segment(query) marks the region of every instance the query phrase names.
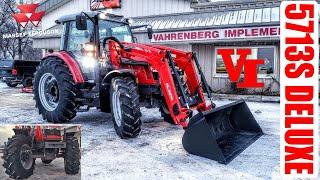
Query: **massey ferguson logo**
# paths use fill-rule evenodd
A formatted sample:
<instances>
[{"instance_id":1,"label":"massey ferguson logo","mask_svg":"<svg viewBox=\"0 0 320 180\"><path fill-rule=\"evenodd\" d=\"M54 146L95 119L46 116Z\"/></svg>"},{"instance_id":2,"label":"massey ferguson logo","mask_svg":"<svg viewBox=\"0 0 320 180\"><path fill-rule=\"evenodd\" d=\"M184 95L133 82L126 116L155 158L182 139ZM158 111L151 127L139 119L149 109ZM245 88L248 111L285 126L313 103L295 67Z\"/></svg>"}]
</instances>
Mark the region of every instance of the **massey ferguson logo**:
<instances>
[{"instance_id":1,"label":"massey ferguson logo","mask_svg":"<svg viewBox=\"0 0 320 180\"><path fill-rule=\"evenodd\" d=\"M12 14L13 17L24 29L28 24L30 22L36 27L38 26L41 21L42 17L46 14L45 13L44 11L36 12L36 8L37 9L39 5L37 4L25 4L21 5L18 5L17 7L20 11L20 13L16 14Z\"/></svg>"},{"instance_id":2,"label":"massey ferguson logo","mask_svg":"<svg viewBox=\"0 0 320 180\"><path fill-rule=\"evenodd\" d=\"M258 82L257 76L258 72L258 66L264 64L264 60L250 59L248 59L248 56L252 54L251 49L236 49L238 50L230 49L218 49L218 55L219 53L222 57L226 67L226 69L229 75L230 81L236 83L238 88L261 88L265 87L263 82ZM239 58L236 65L233 64L232 56L235 54L235 50L238 57L239 55ZM243 71L244 73L244 77L243 81L239 82L240 80L240 76Z\"/></svg>"}]
</instances>

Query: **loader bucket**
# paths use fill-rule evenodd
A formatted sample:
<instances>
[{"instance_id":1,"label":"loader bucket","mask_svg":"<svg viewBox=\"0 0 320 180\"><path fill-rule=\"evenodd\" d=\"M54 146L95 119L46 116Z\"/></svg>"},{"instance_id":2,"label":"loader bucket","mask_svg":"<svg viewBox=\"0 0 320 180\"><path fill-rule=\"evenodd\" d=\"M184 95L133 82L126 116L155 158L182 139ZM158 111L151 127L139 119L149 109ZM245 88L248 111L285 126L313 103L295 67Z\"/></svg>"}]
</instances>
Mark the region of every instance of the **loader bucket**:
<instances>
[{"instance_id":1,"label":"loader bucket","mask_svg":"<svg viewBox=\"0 0 320 180\"><path fill-rule=\"evenodd\" d=\"M192 154L218 161L219 163L226 164L230 162L255 141L263 135L262 130L256 121L244 100L241 100L236 102L210 110L209 111L201 112L190 119L189 124L185 131L182 141L183 146L186 151Z\"/></svg>"}]
</instances>

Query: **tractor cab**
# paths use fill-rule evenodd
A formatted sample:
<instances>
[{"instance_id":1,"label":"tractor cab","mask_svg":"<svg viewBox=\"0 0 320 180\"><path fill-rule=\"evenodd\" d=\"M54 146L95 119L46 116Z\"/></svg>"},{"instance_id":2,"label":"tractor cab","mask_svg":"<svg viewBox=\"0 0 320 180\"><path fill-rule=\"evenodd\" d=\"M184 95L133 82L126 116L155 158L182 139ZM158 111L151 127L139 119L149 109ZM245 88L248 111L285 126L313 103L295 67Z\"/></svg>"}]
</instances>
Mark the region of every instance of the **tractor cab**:
<instances>
[{"instance_id":1,"label":"tractor cab","mask_svg":"<svg viewBox=\"0 0 320 180\"><path fill-rule=\"evenodd\" d=\"M139 27L130 27L129 24L130 20L125 18L122 16L100 12L81 12L83 13L70 15L61 18L56 21L57 24L63 24L64 29L61 41L60 49L69 53L77 60L85 77L88 82L94 82L94 81L98 75L95 73L99 66L106 66L109 59L109 51L107 47L103 47L103 43L106 43L107 40L112 37L114 39L120 42L132 43L136 41L132 34L131 28L141 28ZM152 31L149 27L148 29L149 37ZM105 76L106 72L103 73L99 76Z\"/></svg>"}]
</instances>

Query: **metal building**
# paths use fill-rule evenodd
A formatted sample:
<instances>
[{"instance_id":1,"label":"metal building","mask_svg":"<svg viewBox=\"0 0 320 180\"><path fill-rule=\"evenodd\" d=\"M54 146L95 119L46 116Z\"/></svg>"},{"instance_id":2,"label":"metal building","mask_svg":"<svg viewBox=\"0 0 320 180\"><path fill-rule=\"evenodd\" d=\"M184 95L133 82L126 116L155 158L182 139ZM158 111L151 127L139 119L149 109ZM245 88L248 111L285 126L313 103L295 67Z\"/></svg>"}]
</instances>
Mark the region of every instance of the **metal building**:
<instances>
[{"instance_id":1,"label":"metal building","mask_svg":"<svg viewBox=\"0 0 320 180\"><path fill-rule=\"evenodd\" d=\"M220 93L266 94L278 95L279 91L279 47L280 25L279 14L280 1L263 0L255 1L251 0L237 1L226 1L218 2L182 0L122 0L121 4L121 8L110 10L111 12L133 18L134 22L133 25L151 24L155 32L151 41L147 37L145 30L138 30L134 33L140 43L154 43L173 47L189 51L193 51L197 53L202 67L209 82L215 92ZM259 80L265 82L265 88L261 89L239 89L235 88L235 84L230 83L222 58L217 53L218 48L247 48L252 50L251 59L265 59L266 65L259 67ZM42 29L61 29L61 27L54 24L55 19L64 15L84 11L90 11L90 1L86 0L46 0L41 3L41 9L46 11L46 15L43 19L42 24ZM49 36L41 36L34 39L34 47L44 49L58 49L60 44L59 37L59 33Z\"/></svg>"}]
</instances>

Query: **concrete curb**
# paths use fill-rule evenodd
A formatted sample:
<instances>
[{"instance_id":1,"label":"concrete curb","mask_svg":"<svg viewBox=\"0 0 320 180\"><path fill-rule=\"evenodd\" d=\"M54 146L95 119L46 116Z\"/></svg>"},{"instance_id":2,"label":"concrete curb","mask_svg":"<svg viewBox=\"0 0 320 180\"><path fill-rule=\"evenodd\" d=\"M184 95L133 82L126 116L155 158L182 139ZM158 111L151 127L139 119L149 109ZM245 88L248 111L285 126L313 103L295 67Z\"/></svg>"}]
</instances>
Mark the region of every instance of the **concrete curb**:
<instances>
[{"instance_id":1,"label":"concrete curb","mask_svg":"<svg viewBox=\"0 0 320 180\"><path fill-rule=\"evenodd\" d=\"M227 100L234 101L238 100L243 99L246 101L251 102L256 102L273 103L280 103L280 97L278 96L270 96L252 95L245 95L227 94L212 94L213 99L220 100Z\"/></svg>"}]
</instances>

